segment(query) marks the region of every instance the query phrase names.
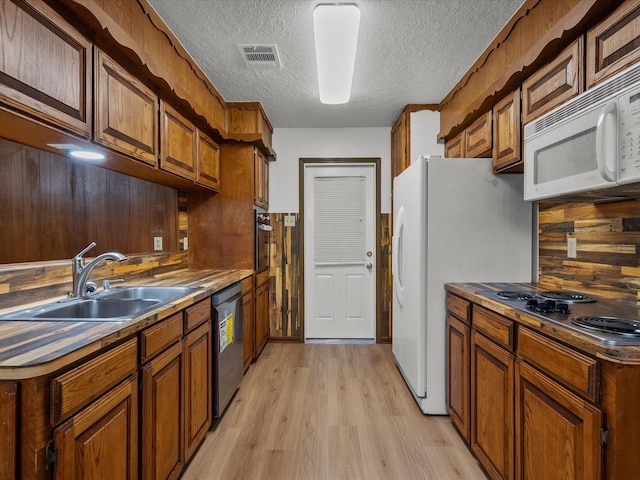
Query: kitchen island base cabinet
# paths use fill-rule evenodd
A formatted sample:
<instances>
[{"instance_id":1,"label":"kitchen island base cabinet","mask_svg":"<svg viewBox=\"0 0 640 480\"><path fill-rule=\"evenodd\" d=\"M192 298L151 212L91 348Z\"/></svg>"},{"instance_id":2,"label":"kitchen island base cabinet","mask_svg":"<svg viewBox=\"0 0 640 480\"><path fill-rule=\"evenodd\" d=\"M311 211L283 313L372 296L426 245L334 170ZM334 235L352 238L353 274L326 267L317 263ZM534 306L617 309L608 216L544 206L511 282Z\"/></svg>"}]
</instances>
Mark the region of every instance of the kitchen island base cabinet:
<instances>
[{"instance_id":1,"label":"kitchen island base cabinet","mask_svg":"<svg viewBox=\"0 0 640 480\"><path fill-rule=\"evenodd\" d=\"M138 376L133 375L81 411L64 422L54 432L54 442L57 453L57 461L54 468L54 478L68 480L103 479L114 479L133 480L138 478Z\"/></svg>"},{"instance_id":2,"label":"kitchen island base cabinet","mask_svg":"<svg viewBox=\"0 0 640 480\"><path fill-rule=\"evenodd\" d=\"M600 436L602 421L602 411L578 397L525 363L517 361L516 369L516 480L567 480L597 480L604 478L602 472L602 448L600 442Z\"/></svg>"},{"instance_id":3,"label":"kitchen island base cabinet","mask_svg":"<svg viewBox=\"0 0 640 480\"><path fill-rule=\"evenodd\" d=\"M18 384L14 382L0 382L0 452L3 452L0 458L0 478L8 480L13 480L17 478L18 425Z\"/></svg>"}]
</instances>

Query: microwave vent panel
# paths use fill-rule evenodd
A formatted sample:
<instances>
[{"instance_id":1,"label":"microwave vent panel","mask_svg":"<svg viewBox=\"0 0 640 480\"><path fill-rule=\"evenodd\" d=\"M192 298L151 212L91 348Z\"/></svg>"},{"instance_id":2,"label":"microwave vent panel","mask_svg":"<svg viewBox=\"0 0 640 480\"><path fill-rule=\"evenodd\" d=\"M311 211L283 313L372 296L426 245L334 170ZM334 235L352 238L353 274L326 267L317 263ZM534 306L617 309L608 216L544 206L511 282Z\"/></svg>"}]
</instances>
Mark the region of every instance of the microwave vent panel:
<instances>
[{"instance_id":1,"label":"microwave vent panel","mask_svg":"<svg viewBox=\"0 0 640 480\"><path fill-rule=\"evenodd\" d=\"M248 68L261 68L265 67L272 68L280 68L281 66L277 45L273 44L236 44L239 50L245 64Z\"/></svg>"},{"instance_id":2,"label":"microwave vent panel","mask_svg":"<svg viewBox=\"0 0 640 480\"><path fill-rule=\"evenodd\" d=\"M608 98L617 96L624 90L640 83L640 64L636 64L599 85L583 93L539 119L525 125L524 129L526 138L560 122L583 110Z\"/></svg>"}]
</instances>

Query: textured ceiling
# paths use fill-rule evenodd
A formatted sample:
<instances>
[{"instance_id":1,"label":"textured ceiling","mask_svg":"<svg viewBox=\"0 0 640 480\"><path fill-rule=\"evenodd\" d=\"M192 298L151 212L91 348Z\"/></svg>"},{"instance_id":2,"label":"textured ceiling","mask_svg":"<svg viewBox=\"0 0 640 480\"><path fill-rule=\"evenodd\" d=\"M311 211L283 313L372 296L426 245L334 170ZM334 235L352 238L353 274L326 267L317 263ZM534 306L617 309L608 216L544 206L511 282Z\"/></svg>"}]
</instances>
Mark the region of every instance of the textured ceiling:
<instances>
[{"instance_id":1,"label":"textured ceiling","mask_svg":"<svg viewBox=\"0 0 640 480\"><path fill-rule=\"evenodd\" d=\"M524 0L350 0L362 10L356 62L350 103L343 105L323 105L319 101L315 62L312 16L315 5L330 1L305 0L148 0L213 83L226 101L260 101L274 127L370 127L391 126L404 106L411 103L439 103L459 80L521 5ZM248 69L245 65L235 44L277 44L282 64L281 68Z\"/></svg>"}]
</instances>

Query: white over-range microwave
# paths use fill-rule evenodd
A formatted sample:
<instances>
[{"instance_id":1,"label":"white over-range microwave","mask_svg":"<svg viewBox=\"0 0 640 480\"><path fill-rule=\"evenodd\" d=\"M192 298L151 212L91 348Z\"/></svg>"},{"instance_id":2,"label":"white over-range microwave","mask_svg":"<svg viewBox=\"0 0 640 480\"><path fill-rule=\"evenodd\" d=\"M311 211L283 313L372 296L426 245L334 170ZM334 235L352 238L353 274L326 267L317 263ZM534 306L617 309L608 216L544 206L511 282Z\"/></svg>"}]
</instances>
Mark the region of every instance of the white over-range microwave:
<instances>
[{"instance_id":1,"label":"white over-range microwave","mask_svg":"<svg viewBox=\"0 0 640 480\"><path fill-rule=\"evenodd\" d=\"M640 182L640 64L636 64L524 126L524 198L529 201L560 197L581 192L587 192Z\"/></svg>"}]
</instances>

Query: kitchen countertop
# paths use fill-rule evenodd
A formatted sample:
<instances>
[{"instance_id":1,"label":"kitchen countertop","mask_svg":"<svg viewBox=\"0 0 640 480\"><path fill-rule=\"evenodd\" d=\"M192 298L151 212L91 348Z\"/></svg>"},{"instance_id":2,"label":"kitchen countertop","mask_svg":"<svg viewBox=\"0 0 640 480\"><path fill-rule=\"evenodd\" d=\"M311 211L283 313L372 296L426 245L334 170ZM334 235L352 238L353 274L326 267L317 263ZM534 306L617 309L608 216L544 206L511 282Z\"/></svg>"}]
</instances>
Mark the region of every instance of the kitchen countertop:
<instances>
[{"instance_id":1,"label":"kitchen countertop","mask_svg":"<svg viewBox=\"0 0 640 480\"><path fill-rule=\"evenodd\" d=\"M479 295L476 292L508 290L529 290L539 292L551 290L534 283L452 283L446 285L447 291L509 318L520 324L544 334L592 356L617 363L640 365L640 346L618 345L610 345L602 343L585 335L567 328L556 322L546 320L525 311L516 310L506 303ZM589 305L589 315L599 315L632 318L640 318L640 308L634 304L609 299L605 297L589 294L598 301ZM571 308L588 308L573 306Z\"/></svg>"},{"instance_id":2,"label":"kitchen countertop","mask_svg":"<svg viewBox=\"0 0 640 480\"><path fill-rule=\"evenodd\" d=\"M208 297L213 293L222 289L253 274L253 270L196 270L186 269L167 273L126 283L126 286L144 285L163 286L192 286L201 288L191 293L131 320L120 322L96 322L16 321L0 321L0 380L11 380L33 378L53 372L121 340L179 311ZM4 313L28 307L25 305L3 311ZM53 298L39 304L56 301L61 298Z\"/></svg>"}]
</instances>

